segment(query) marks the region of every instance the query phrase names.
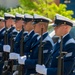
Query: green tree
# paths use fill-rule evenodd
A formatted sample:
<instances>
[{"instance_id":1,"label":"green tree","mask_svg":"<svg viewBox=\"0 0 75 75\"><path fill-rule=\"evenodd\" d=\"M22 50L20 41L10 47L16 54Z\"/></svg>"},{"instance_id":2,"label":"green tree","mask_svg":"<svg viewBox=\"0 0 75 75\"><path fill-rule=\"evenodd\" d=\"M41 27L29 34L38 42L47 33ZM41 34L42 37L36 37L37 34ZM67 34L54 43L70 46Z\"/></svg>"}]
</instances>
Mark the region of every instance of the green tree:
<instances>
[{"instance_id":1,"label":"green tree","mask_svg":"<svg viewBox=\"0 0 75 75\"><path fill-rule=\"evenodd\" d=\"M71 19L73 19L72 16L74 14L72 10L66 10L67 6L64 4L59 4L59 6L56 5L53 1L54 0L19 0L20 4L20 6L15 8L11 8L7 10L3 8L0 8L0 16L4 16L4 12L7 12L15 15L17 13L23 14L28 13L32 15L35 13L36 14L42 15L47 17L53 20L54 20L54 17L56 13L60 14L67 17ZM49 29L51 28L50 26Z\"/></svg>"},{"instance_id":2,"label":"green tree","mask_svg":"<svg viewBox=\"0 0 75 75\"><path fill-rule=\"evenodd\" d=\"M52 19L54 19L54 17L56 13L60 14L69 18L73 18L71 16L74 14L72 10L66 10L67 6L65 4L61 4L58 6L52 1L54 0L34 0L36 1L32 0L19 0L21 5L23 8L24 9L25 8L29 9L26 11L32 14L34 13L38 14L43 15Z\"/></svg>"},{"instance_id":3,"label":"green tree","mask_svg":"<svg viewBox=\"0 0 75 75\"><path fill-rule=\"evenodd\" d=\"M52 1L54 0L19 0L20 4L20 6L15 8L11 8L7 10L3 8L3 10L1 7L0 12L1 10L0 15L1 16L3 16L5 11L6 12L16 15L15 14L15 13L19 13L23 14L28 13L33 15L34 13L45 16L52 19L53 20L56 13L60 14L67 17L72 19L72 15L74 14L72 10L66 10L66 6L67 7L65 4L61 4L58 6Z\"/></svg>"}]
</instances>

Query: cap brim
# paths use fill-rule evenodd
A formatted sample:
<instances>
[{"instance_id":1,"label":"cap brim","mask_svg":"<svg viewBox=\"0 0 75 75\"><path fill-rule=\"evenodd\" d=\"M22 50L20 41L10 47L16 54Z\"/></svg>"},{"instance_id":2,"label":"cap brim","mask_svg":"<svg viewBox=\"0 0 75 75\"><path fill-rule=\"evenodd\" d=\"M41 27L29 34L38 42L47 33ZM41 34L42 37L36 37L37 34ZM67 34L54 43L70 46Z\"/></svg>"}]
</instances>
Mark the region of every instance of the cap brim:
<instances>
[{"instance_id":1,"label":"cap brim","mask_svg":"<svg viewBox=\"0 0 75 75\"><path fill-rule=\"evenodd\" d=\"M51 25L54 27L58 25L56 24Z\"/></svg>"},{"instance_id":2,"label":"cap brim","mask_svg":"<svg viewBox=\"0 0 75 75\"><path fill-rule=\"evenodd\" d=\"M37 24L39 22L32 22L33 25Z\"/></svg>"}]
</instances>

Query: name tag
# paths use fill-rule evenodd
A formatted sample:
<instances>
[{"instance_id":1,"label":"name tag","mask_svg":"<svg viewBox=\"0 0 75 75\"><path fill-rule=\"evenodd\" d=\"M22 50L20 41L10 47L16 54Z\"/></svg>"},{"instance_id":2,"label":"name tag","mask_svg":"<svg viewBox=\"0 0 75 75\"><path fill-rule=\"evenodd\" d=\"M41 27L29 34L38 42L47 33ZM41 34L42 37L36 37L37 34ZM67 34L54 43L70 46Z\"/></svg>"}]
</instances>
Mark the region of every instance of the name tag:
<instances>
[{"instance_id":1,"label":"name tag","mask_svg":"<svg viewBox=\"0 0 75 75\"><path fill-rule=\"evenodd\" d=\"M72 52L68 53L67 53L65 57L69 57L72 56Z\"/></svg>"},{"instance_id":2,"label":"name tag","mask_svg":"<svg viewBox=\"0 0 75 75\"><path fill-rule=\"evenodd\" d=\"M0 52L0 57L2 57L2 52Z\"/></svg>"},{"instance_id":3,"label":"name tag","mask_svg":"<svg viewBox=\"0 0 75 75\"><path fill-rule=\"evenodd\" d=\"M47 50L43 50L43 53L47 53L49 51Z\"/></svg>"}]
</instances>

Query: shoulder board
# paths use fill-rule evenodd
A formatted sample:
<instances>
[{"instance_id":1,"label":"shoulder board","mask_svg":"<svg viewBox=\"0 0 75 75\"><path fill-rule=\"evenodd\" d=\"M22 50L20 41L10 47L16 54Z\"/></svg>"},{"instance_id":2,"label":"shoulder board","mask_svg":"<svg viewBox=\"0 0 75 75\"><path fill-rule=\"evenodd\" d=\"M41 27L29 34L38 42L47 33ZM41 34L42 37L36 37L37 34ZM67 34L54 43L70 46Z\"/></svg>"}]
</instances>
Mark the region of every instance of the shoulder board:
<instances>
[{"instance_id":1,"label":"shoulder board","mask_svg":"<svg viewBox=\"0 0 75 75\"><path fill-rule=\"evenodd\" d=\"M72 38L68 40L65 45L67 45L71 43L75 43L75 40Z\"/></svg>"}]
</instances>

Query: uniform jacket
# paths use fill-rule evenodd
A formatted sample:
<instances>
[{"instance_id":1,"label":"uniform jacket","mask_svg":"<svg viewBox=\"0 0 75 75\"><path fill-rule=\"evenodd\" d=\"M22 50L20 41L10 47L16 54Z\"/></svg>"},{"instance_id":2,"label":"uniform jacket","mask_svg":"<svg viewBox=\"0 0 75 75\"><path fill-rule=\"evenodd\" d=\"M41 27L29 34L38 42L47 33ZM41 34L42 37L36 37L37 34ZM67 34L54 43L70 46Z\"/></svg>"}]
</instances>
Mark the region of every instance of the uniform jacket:
<instances>
[{"instance_id":1,"label":"uniform jacket","mask_svg":"<svg viewBox=\"0 0 75 75\"><path fill-rule=\"evenodd\" d=\"M25 67L27 68L27 72L26 75L28 75L36 73L35 70L35 65L37 64L38 58L38 52L40 41L40 39L38 40L37 41L32 47L31 50L30 59L27 59L25 62ZM52 51L53 46L52 42L53 44L53 42L49 35L47 34L49 33L45 33L42 37L43 37L42 43L44 43L43 51L44 57L43 61L44 60L43 64L44 63L45 63L49 55L50 51L51 49Z\"/></svg>"},{"instance_id":2,"label":"uniform jacket","mask_svg":"<svg viewBox=\"0 0 75 75\"><path fill-rule=\"evenodd\" d=\"M17 35L15 38L14 51L14 52L19 53L20 53L20 42L22 34L22 31L23 33L22 29ZM24 37L28 34L26 31L24 34L23 32Z\"/></svg>"},{"instance_id":3,"label":"uniform jacket","mask_svg":"<svg viewBox=\"0 0 75 75\"><path fill-rule=\"evenodd\" d=\"M73 70L72 72L73 69L72 66L73 68L75 54L75 40L73 38L72 39L68 33L63 39L63 44L62 49L63 47L62 51L68 52L64 57L64 75L72 75ZM52 58L49 63L49 68L47 70L47 75L57 75L57 74L58 66L57 68L58 64L58 60L59 59L55 58L59 56L60 47L60 43L57 42L54 48L54 50L52 54ZM69 72L70 72L70 73L69 74Z\"/></svg>"}]
</instances>

